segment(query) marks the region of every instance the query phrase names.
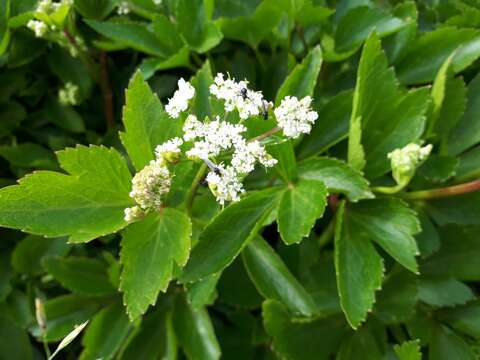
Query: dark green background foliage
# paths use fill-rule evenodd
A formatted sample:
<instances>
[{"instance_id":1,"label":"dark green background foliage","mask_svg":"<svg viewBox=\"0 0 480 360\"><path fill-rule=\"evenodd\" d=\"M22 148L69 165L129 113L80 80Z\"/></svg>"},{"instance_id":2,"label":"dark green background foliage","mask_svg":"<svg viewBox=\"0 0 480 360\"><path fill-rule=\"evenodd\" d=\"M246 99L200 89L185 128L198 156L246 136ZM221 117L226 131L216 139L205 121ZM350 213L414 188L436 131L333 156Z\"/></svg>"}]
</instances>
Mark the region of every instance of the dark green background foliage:
<instances>
[{"instance_id":1,"label":"dark green background foliage","mask_svg":"<svg viewBox=\"0 0 480 360\"><path fill-rule=\"evenodd\" d=\"M281 359L304 360L334 359L467 360L480 358L480 192L476 192L480 169L480 0L373 1L367 0L187 0L128 0L130 14L118 16L116 0L75 0L56 38L37 38L26 25L35 16L36 0L0 0L0 268L0 359L44 359L42 337L51 349L78 325L89 319L87 328L57 356L69 359ZM164 211L129 225L123 220L123 209L133 205L129 194L132 175L152 159L154 146L178 134L182 126L167 117L162 105L172 94L180 77L191 80L197 91L193 112L202 117L213 112L206 91L216 72L227 72L237 79L248 79L252 88L262 90L266 98L278 104L285 95L312 96L319 117L310 135L271 147L271 153L281 161L274 171L258 170L245 180L248 193L241 201L220 210L207 189L201 186L189 217L183 205L197 168L192 163L178 171ZM421 139L435 148L405 190L388 195L377 190L394 185L387 153ZM76 105L61 105L56 94L69 81L80 88ZM44 304L47 322L43 338L35 314L35 298ZM260 122L250 130L253 137L269 129L271 122ZM73 58L68 49L81 52Z\"/></svg>"}]
</instances>

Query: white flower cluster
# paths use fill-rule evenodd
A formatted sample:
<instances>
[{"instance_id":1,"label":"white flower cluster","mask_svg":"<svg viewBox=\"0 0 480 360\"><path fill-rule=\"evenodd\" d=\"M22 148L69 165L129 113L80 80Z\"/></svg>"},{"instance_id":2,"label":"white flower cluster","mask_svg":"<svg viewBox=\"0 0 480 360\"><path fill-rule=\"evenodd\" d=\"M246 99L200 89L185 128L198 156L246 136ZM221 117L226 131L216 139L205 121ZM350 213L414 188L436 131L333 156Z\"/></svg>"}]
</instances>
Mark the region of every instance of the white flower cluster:
<instances>
[{"instance_id":1,"label":"white flower cluster","mask_svg":"<svg viewBox=\"0 0 480 360\"><path fill-rule=\"evenodd\" d=\"M79 87L71 82L67 82L64 86L63 88L59 89L58 96L59 102L63 105L74 105L78 104L79 96Z\"/></svg>"},{"instance_id":2,"label":"white flower cluster","mask_svg":"<svg viewBox=\"0 0 480 360\"><path fill-rule=\"evenodd\" d=\"M178 89L173 96L165 107L166 112L173 118L178 118L181 112L185 111L188 107L189 100L193 98L195 94L195 90L192 85L188 81L187 83L182 77L178 82Z\"/></svg>"},{"instance_id":3,"label":"white flower cluster","mask_svg":"<svg viewBox=\"0 0 480 360\"><path fill-rule=\"evenodd\" d=\"M217 74L213 83L209 88L210 94L224 101L225 112L239 111L240 123L232 123L218 116L201 122L193 113L188 115L183 125L183 138L174 138L156 147L156 159L134 176L131 196L137 201L138 207L126 209L125 218L130 221L138 217L146 211L160 209L162 202L162 196L169 191L172 176L167 163L173 164L179 161L183 152L188 159L204 162L210 170L206 178L209 187L219 203L223 205L227 202L239 200L241 194L245 191L242 182L243 178L254 170L257 162L267 168L277 165L277 160L268 154L264 146L257 140L247 140L244 135L247 131L247 127L241 123L251 117L266 114L273 105L264 99L262 93L248 89L246 81L237 82L233 79L225 79L223 74ZM287 96L274 111L279 126L287 137L295 138L304 133L308 133L319 114L311 110L312 98L306 97L300 100ZM195 95L195 90L190 83L180 78L177 89L164 108L171 118L178 118L180 114L188 109L189 102ZM222 162L218 159L227 159Z\"/></svg>"},{"instance_id":4,"label":"white flower cluster","mask_svg":"<svg viewBox=\"0 0 480 360\"><path fill-rule=\"evenodd\" d=\"M126 15L130 13L130 7L128 2L127 1L123 1L118 5L117 10L117 14L120 15Z\"/></svg>"},{"instance_id":5,"label":"white flower cluster","mask_svg":"<svg viewBox=\"0 0 480 360\"><path fill-rule=\"evenodd\" d=\"M303 133L310 133L312 126L318 117L316 112L311 110L312 97L308 96L300 100L299 101L296 97L286 96L281 102L280 106L275 109L274 111L279 127L282 128L284 134L288 137L295 138L299 137Z\"/></svg>"},{"instance_id":6,"label":"white flower cluster","mask_svg":"<svg viewBox=\"0 0 480 360\"><path fill-rule=\"evenodd\" d=\"M256 92L248 88L248 82L244 81L236 82L235 79L224 79L224 74L218 73L209 89L211 94L220 99L225 101L225 111L230 112L236 109L238 112L241 119L246 119L253 116L257 116L268 111L273 105L273 104L264 100L262 92Z\"/></svg>"},{"instance_id":7,"label":"white flower cluster","mask_svg":"<svg viewBox=\"0 0 480 360\"><path fill-rule=\"evenodd\" d=\"M43 13L48 15L58 10L61 6L66 5L72 5L73 1L71 0L62 0L59 2L55 2L51 0L41 0L38 4L36 10L36 12Z\"/></svg>"},{"instance_id":8,"label":"white flower cluster","mask_svg":"<svg viewBox=\"0 0 480 360\"><path fill-rule=\"evenodd\" d=\"M406 185L413 176L416 170L421 163L424 162L429 155L432 149L431 143L423 147L419 144L411 143L400 149L396 149L388 154L388 157L391 161L392 174L394 178L399 185Z\"/></svg>"}]
</instances>

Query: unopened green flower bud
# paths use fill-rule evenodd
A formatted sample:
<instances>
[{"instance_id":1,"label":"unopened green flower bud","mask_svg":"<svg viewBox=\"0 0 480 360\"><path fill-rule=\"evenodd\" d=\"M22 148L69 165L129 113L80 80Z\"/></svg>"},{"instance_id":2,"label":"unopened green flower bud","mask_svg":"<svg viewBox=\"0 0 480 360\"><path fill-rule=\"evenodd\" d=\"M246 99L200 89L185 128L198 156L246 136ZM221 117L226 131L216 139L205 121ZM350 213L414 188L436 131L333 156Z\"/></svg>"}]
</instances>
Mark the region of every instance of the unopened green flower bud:
<instances>
[{"instance_id":1,"label":"unopened green flower bud","mask_svg":"<svg viewBox=\"0 0 480 360\"><path fill-rule=\"evenodd\" d=\"M399 186L404 187L408 184L413 177L417 169L428 157L432 149L432 145L430 144L423 147L415 143L411 143L400 149L396 149L388 154L388 157L391 161L392 175Z\"/></svg>"},{"instance_id":2,"label":"unopened green flower bud","mask_svg":"<svg viewBox=\"0 0 480 360\"><path fill-rule=\"evenodd\" d=\"M70 82L67 82L64 87L59 90L58 97L60 103L65 106L78 104L79 100L79 90L78 86Z\"/></svg>"}]
</instances>

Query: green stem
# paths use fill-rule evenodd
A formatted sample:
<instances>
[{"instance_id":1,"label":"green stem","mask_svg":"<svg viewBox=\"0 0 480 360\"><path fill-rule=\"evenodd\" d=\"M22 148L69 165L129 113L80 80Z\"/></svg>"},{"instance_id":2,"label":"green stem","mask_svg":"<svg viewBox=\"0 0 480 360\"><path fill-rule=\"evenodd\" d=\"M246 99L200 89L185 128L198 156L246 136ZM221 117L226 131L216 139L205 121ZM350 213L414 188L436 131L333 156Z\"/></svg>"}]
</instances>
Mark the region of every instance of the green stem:
<instances>
[{"instance_id":1,"label":"green stem","mask_svg":"<svg viewBox=\"0 0 480 360\"><path fill-rule=\"evenodd\" d=\"M386 194L393 194L397 193L403 189L404 187L404 185L402 183L401 185L397 185L389 187L383 186L374 187L371 189L375 192Z\"/></svg>"},{"instance_id":2,"label":"green stem","mask_svg":"<svg viewBox=\"0 0 480 360\"><path fill-rule=\"evenodd\" d=\"M46 359L50 359L51 355L51 353L46 339L46 335L45 331L43 331L42 340L44 350L46 357Z\"/></svg>"},{"instance_id":3,"label":"green stem","mask_svg":"<svg viewBox=\"0 0 480 360\"><path fill-rule=\"evenodd\" d=\"M334 235L335 229L336 217L334 217L329 223L322 233L318 239L319 248L321 249L327 245L330 242Z\"/></svg>"},{"instance_id":4,"label":"green stem","mask_svg":"<svg viewBox=\"0 0 480 360\"><path fill-rule=\"evenodd\" d=\"M407 199L414 200L429 199L449 197L477 191L480 190L480 179L479 179L466 183L442 188L410 192L403 193L399 194L402 198Z\"/></svg>"},{"instance_id":5,"label":"green stem","mask_svg":"<svg viewBox=\"0 0 480 360\"><path fill-rule=\"evenodd\" d=\"M202 163L193 181L188 194L186 202L186 209L189 216L191 216L193 204L196 193L201 181L203 178L207 169L207 165L206 163Z\"/></svg>"}]
</instances>

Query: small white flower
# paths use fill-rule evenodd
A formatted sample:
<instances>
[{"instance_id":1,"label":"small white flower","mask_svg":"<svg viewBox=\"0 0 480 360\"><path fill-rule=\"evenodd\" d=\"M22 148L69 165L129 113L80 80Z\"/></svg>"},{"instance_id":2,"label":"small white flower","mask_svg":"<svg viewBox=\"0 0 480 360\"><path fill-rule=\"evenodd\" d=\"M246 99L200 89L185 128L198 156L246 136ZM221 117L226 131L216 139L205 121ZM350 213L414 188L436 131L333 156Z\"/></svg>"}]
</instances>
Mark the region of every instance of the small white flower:
<instances>
[{"instance_id":1,"label":"small white flower","mask_svg":"<svg viewBox=\"0 0 480 360\"><path fill-rule=\"evenodd\" d=\"M128 2L127 1L123 1L118 5L117 10L117 14L120 15L126 15L130 13L130 7Z\"/></svg>"},{"instance_id":2,"label":"small white flower","mask_svg":"<svg viewBox=\"0 0 480 360\"><path fill-rule=\"evenodd\" d=\"M206 180L212 192L215 196L217 201L223 206L226 202L232 201L234 202L240 200L240 194L245 192L243 185L238 176L238 175L232 167L225 167L222 165L218 165L216 172L214 171L209 172L206 178Z\"/></svg>"},{"instance_id":3,"label":"small white flower","mask_svg":"<svg viewBox=\"0 0 480 360\"><path fill-rule=\"evenodd\" d=\"M41 37L45 35L48 31L48 27L44 22L35 20L31 20L27 23L27 27L34 31L36 37Z\"/></svg>"},{"instance_id":4,"label":"small white flower","mask_svg":"<svg viewBox=\"0 0 480 360\"><path fill-rule=\"evenodd\" d=\"M173 118L178 118L180 113L184 111L188 108L188 104L189 100L193 98L195 94L195 90L193 86L188 82L187 83L182 77L178 82L178 90L174 94L165 107L166 112Z\"/></svg>"},{"instance_id":5,"label":"small white flower","mask_svg":"<svg viewBox=\"0 0 480 360\"><path fill-rule=\"evenodd\" d=\"M246 142L241 143L238 143L235 148L235 151L232 157L231 164L237 173L247 174L253 171L257 161L266 167L272 167L277 164L277 160L267 153L264 147L258 141Z\"/></svg>"},{"instance_id":6,"label":"small white flower","mask_svg":"<svg viewBox=\"0 0 480 360\"><path fill-rule=\"evenodd\" d=\"M246 119L252 116L257 116L264 111L268 111L268 108L272 106L272 104L264 100L262 93L248 89L248 83L244 81L237 82L233 79L224 79L224 75L222 73L218 73L209 89L211 94L218 98L225 101L225 111L230 112L236 108L241 119Z\"/></svg>"},{"instance_id":7,"label":"small white flower","mask_svg":"<svg viewBox=\"0 0 480 360\"><path fill-rule=\"evenodd\" d=\"M204 136L204 125L202 122L198 121L197 117L194 115L190 114L186 119L184 124L183 127L184 136L183 137L185 141L189 141Z\"/></svg>"},{"instance_id":8,"label":"small white flower","mask_svg":"<svg viewBox=\"0 0 480 360\"><path fill-rule=\"evenodd\" d=\"M157 159L162 159L168 162L175 162L179 159L181 152L180 146L183 144L183 140L177 137L171 139L164 143L156 147L155 151Z\"/></svg>"},{"instance_id":9,"label":"small white flower","mask_svg":"<svg viewBox=\"0 0 480 360\"><path fill-rule=\"evenodd\" d=\"M36 12L48 14L56 10L57 5L50 0L41 0L38 4L36 10Z\"/></svg>"},{"instance_id":10,"label":"small white flower","mask_svg":"<svg viewBox=\"0 0 480 360\"><path fill-rule=\"evenodd\" d=\"M311 106L312 98L309 96L305 97L299 101L296 97L286 96L282 101L279 107L277 107L274 111L279 127L282 128L284 135L291 138L297 138L303 133L310 133L312 126L318 117L316 112L311 110Z\"/></svg>"},{"instance_id":11,"label":"small white flower","mask_svg":"<svg viewBox=\"0 0 480 360\"><path fill-rule=\"evenodd\" d=\"M134 176L132 183L132 190L129 194L143 210L159 210L162 203L162 195L163 195L169 192L171 184L171 175L167 167L162 159L153 160Z\"/></svg>"},{"instance_id":12,"label":"small white flower","mask_svg":"<svg viewBox=\"0 0 480 360\"><path fill-rule=\"evenodd\" d=\"M63 88L59 89L58 97L59 101L62 105L75 105L78 103L79 93L79 87L71 82L67 82Z\"/></svg>"},{"instance_id":13,"label":"small white flower","mask_svg":"<svg viewBox=\"0 0 480 360\"><path fill-rule=\"evenodd\" d=\"M163 2L163 0L153 0L153 3L158 6L162 4Z\"/></svg>"},{"instance_id":14,"label":"small white flower","mask_svg":"<svg viewBox=\"0 0 480 360\"><path fill-rule=\"evenodd\" d=\"M143 217L144 213L143 212L139 206L132 206L134 207L126 208L124 211L124 217L125 221L130 222L131 222L140 218Z\"/></svg>"}]
</instances>

